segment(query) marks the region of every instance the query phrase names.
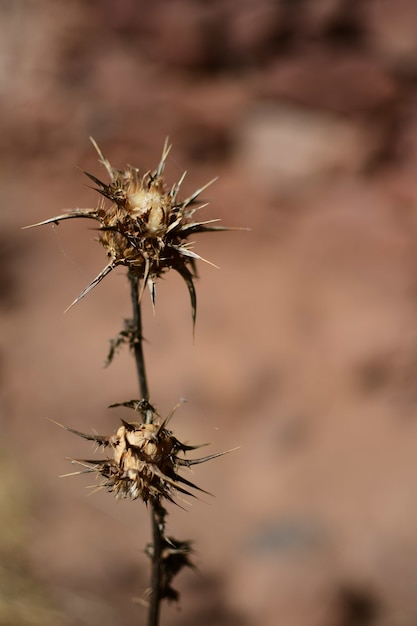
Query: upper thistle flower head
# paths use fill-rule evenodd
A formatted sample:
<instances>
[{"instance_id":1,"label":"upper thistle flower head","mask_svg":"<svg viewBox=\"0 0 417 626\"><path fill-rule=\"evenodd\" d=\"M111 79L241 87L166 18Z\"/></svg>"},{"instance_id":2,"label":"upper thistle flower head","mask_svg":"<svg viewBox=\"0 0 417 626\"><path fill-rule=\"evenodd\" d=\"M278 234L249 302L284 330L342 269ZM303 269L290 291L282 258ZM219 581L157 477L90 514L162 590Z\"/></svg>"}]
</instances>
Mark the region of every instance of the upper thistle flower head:
<instances>
[{"instance_id":1,"label":"upper thistle flower head","mask_svg":"<svg viewBox=\"0 0 417 626\"><path fill-rule=\"evenodd\" d=\"M198 203L198 197L214 180L198 189L184 200L179 200L179 190L186 173L169 189L163 178L164 167L171 147L166 141L157 170L140 175L138 168L128 166L123 170L115 169L101 152L95 141L91 140L98 154L100 163L105 167L109 180L105 183L90 173L84 172L96 185L95 189L102 197L96 208L76 209L33 225L57 224L62 220L76 218L88 218L98 222L99 240L107 252L108 264L79 295L72 304L76 303L83 297L117 266L122 265L128 268L130 275L142 281L142 291L146 284L150 289L153 306L155 302L155 285L158 278L169 269L177 271L185 281L190 294L193 322L196 315L196 296L194 284L196 260L204 260L192 249L193 243L188 238L196 233L229 230L225 227L214 224L220 220L197 221L194 214L206 205Z\"/></svg>"}]
</instances>

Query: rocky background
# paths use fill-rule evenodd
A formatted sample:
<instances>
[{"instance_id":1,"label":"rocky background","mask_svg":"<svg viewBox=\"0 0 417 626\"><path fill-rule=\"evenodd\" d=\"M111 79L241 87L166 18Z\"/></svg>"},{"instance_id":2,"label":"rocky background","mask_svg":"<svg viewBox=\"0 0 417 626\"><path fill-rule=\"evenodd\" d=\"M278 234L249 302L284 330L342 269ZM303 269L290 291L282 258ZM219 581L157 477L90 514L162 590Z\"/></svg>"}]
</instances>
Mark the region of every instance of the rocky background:
<instances>
[{"instance_id":1,"label":"rocky background","mask_svg":"<svg viewBox=\"0 0 417 626\"><path fill-rule=\"evenodd\" d=\"M10 626L129 626L147 621L141 599L148 582L148 563L142 550L149 539L149 515L141 502L116 502L107 493L88 494L89 477L58 478L73 469L66 459L92 456L91 445L56 427L50 419L87 432L113 433L121 417L132 419L133 414L106 406L138 396L130 355L123 351L110 368L103 368L109 342L129 314L129 293L123 271L115 272L66 315L64 310L104 265L103 253L86 221L22 232L22 226L53 216L67 208L95 206L97 199L79 168L103 175L88 137L93 136L115 167L130 163L144 170L156 167L166 135L173 144L166 175L172 183L186 170L185 195L217 175L220 179L204 194L211 203L203 215L252 230L199 236L197 251L221 267L199 266L197 335L193 344L187 289L178 277L170 274L158 286L156 317L146 299L144 310L150 389L161 414L167 414L180 397L187 399L171 424L180 440L212 442L212 452L240 446L239 451L195 469L194 480L217 497L194 502L187 512L171 506L168 530L179 539L194 539L196 572L183 572L176 581L182 603L163 608L163 626L414 626L417 621L417 5L413 0L198 0L112 1L6 0L0 4L0 191L1 195L0 300L0 625Z\"/></svg>"}]
</instances>

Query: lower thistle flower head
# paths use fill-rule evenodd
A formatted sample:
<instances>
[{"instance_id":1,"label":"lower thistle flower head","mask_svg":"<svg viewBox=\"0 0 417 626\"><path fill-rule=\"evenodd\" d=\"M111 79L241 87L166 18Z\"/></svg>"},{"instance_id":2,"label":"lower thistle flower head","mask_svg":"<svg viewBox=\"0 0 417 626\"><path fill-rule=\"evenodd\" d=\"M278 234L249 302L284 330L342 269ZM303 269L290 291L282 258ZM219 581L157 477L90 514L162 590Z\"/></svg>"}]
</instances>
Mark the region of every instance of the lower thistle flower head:
<instances>
[{"instance_id":1,"label":"lower thistle flower head","mask_svg":"<svg viewBox=\"0 0 417 626\"><path fill-rule=\"evenodd\" d=\"M165 426L167 419L162 424L127 422L122 420L122 424L113 436L90 435L65 427L68 430L86 439L94 441L101 446L110 449L111 455L101 460L74 460L73 462L84 467L79 473L91 472L96 474L102 479L98 486L113 493L118 498L126 498L158 501L165 499L176 503L173 497L183 494L195 497L189 489L194 489L204 493L208 493L180 475L179 471L185 466L189 467L223 455L225 452L196 459L186 459L183 453L202 447L183 444Z\"/></svg>"},{"instance_id":2,"label":"lower thistle flower head","mask_svg":"<svg viewBox=\"0 0 417 626\"><path fill-rule=\"evenodd\" d=\"M158 278L169 269L173 269L181 275L187 285L191 300L193 323L196 315L196 297L194 285L195 272L195 260L202 259L193 249L189 237L197 233L229 230L231 229L213 224L219 220L198 221L194 219L195 212L207 205L198 205L198 197L213 181L208 183L184 200L179 200L178 193L185 174L168 190L163 175L165 165L171 146L165 144L160 162L156 170L140 176L138 169L130 166L123 170L115 169L103 155L96 143L92 140L100 161L107 171L109 182L104 182L89 173L84 172L96 185L95 189L103 197L96 208L76 209L33 225L56 224L63 220L75 218L88 218L98 222L99 240L107 252L108 263L93 281L80 293L70 307L83 297L117 266L122 265L127 267L130 275L136 277L149 287L153 306L155 302L155 285Z\"/></svg>"}]
</instances>

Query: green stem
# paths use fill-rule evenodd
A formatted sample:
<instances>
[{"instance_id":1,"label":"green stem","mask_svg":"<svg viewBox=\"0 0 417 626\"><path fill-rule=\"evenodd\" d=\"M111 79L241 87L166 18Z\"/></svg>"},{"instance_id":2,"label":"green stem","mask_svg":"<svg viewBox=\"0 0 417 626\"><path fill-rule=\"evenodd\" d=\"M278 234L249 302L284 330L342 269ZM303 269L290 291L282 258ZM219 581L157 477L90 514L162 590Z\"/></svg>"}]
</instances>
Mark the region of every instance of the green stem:
<instances>
[{"instance_id":1,"label":"green stem","mask_svg":"<svg viewBox=\"0 0 417 626\"><path fill-rule=\"evenodd\" d=\"M152 554L151 590L148 618L148 626L158 626L160 613L161 594L162 555L164 531L164 522L165 510L161 506L158 500L151 500L150 505L151 510L152 538L153 545ZM128 276L130 282L134 324L135 332L134 351L139 384L140 393L142 399L149 401L149 393L147 381L143 348L142 325L141 307L139 300L139 282L138 278L129 273ZM149 411L145 421L152 422L153 416L152 411Z\"/></svg>"}]
</instances>

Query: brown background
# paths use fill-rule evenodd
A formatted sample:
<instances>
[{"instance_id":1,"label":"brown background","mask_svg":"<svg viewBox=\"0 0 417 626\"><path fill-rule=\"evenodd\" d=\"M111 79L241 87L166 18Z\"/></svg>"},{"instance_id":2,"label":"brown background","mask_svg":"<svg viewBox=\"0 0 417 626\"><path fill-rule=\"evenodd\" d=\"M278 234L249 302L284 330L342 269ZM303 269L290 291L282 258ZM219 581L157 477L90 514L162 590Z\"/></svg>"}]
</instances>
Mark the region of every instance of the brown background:
<instances>
[{"instance_id":1,"label":"brown background","mask_svg":"<svg viewBox=\"0 0 417 626\"><path fill-rule=\"evenodd\" d=\"M240 445L240 450L195 470L194 480L217 497L194 502L187 512L170 506L169 531L180 539L194 539L199 574L189 571L177 578L182 608L164 607L164 625L303 626L411 626L417 623L417 212L417 4L411 0L264 0L79 2L14 0L0 4L0 190L1 194L0 275L1 300L0 373L0 625L5 626L120 626L146 623L146 612L137 601L148 584L148 564L142 551L149 538L148 512L140 502L115 502L106 492L88 496L89 478L58 478L72 469L66 458L92 456L91 445L50 424L50 418L88 432L110 433L131 413L105 407L137 396L133 364L125 351L109 369L103 369L108 343L129 313L129 294L123 271L115 272L65 316L63 310L106 263L89 224L81 220L29 231L20 228L73 207L94 206L98 199L77 167L104 176L88 138L92 134L115 167L130 163L144 170L156 167L166 135L173 143L166 174L171 184L186 170L185 195L218 174L220 180L204 194L211 201L203 216L252 229L247 232L199 236L195 249L222 269L200 264L196 339L193 345L187 288L175 274L158 283L156 318L146 297L144 312L151 397L163 415L181 398L187 399L172 424L178 437L191 442L211 441L213 452Z\"/></svg>"}]
</instances>

